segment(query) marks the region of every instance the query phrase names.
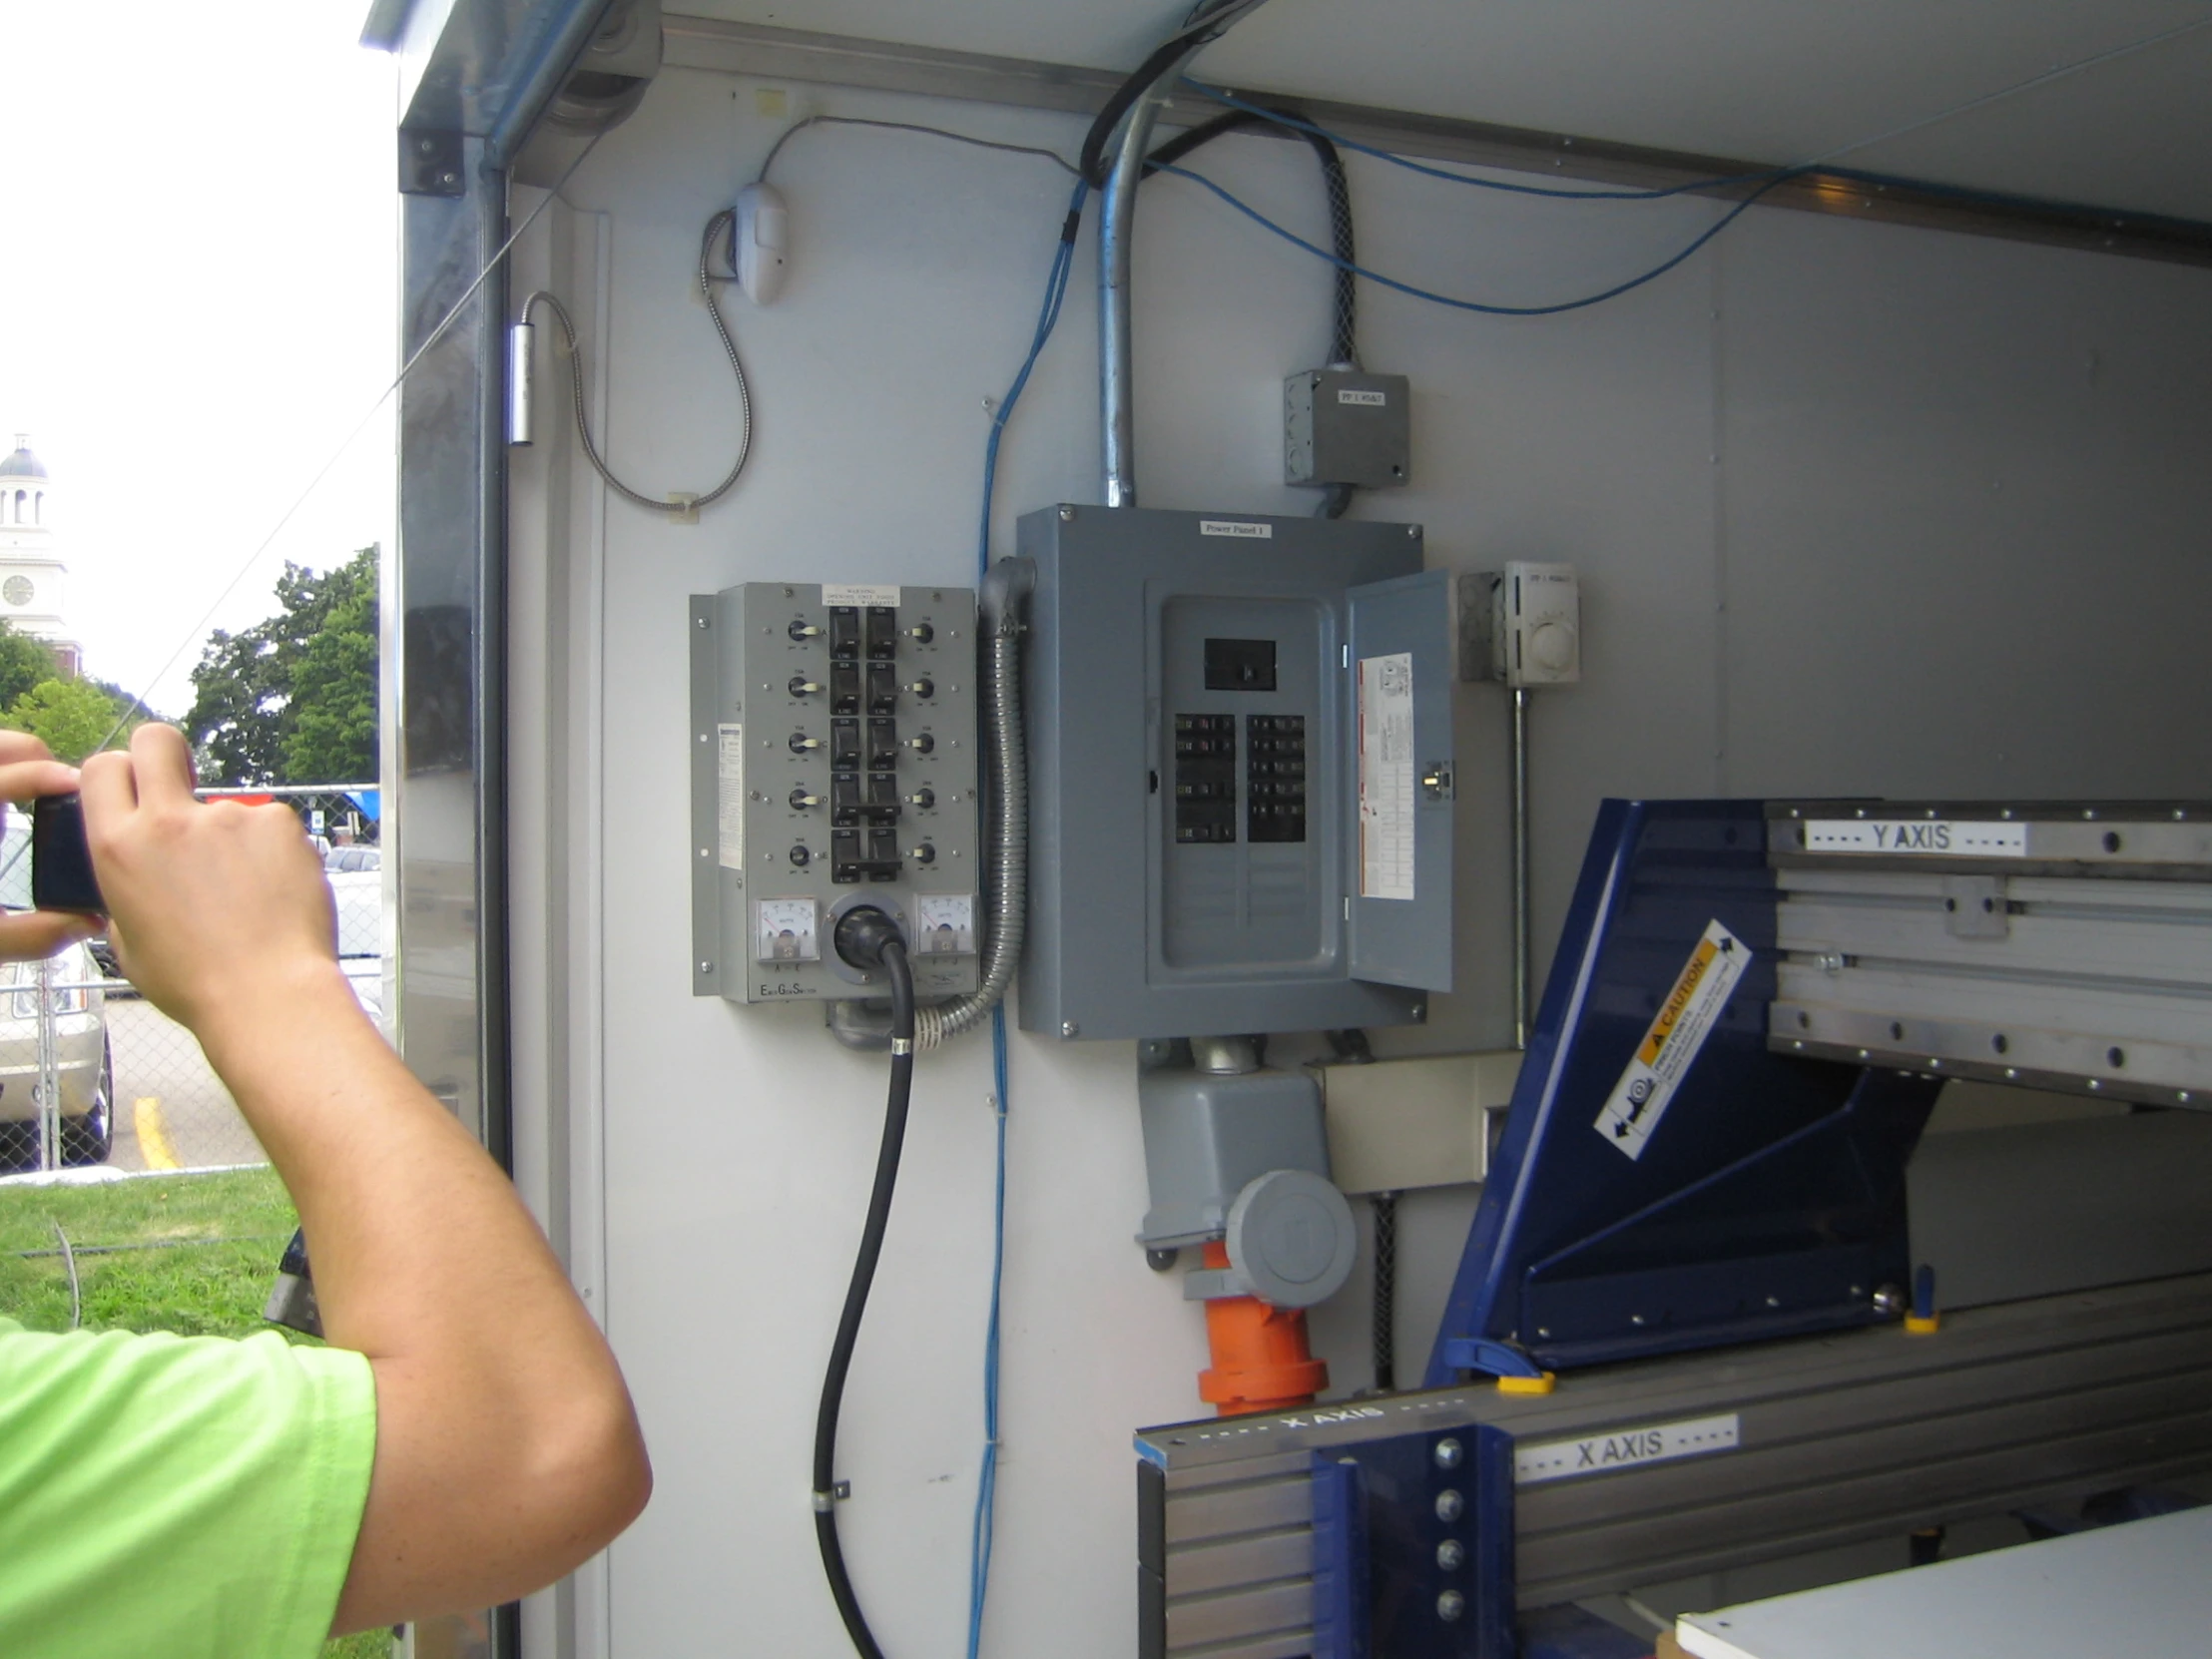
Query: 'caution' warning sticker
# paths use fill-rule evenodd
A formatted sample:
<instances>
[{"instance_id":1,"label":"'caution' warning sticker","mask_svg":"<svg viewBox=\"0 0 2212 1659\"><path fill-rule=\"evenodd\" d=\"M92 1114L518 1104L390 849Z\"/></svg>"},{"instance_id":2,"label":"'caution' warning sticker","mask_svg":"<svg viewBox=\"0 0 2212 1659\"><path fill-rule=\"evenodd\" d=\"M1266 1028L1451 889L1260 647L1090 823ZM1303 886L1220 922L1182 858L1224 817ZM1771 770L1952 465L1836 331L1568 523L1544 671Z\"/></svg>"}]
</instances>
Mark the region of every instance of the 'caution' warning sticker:
<instances>
[{"instance_id":1,"label":"'caution' warning sticker","mask_svg":"<svg viewBox=\"0 0 2212 1659\"><path fill-rule=\"evenodd\" d=\"M1680 1082L1698 1056L1714 1024L1752 958L1752 952L1717 919L1709 924L1594 1124L1597 1131L1631 1160L1639 1159Z\"/></svg>"}]
</instances>

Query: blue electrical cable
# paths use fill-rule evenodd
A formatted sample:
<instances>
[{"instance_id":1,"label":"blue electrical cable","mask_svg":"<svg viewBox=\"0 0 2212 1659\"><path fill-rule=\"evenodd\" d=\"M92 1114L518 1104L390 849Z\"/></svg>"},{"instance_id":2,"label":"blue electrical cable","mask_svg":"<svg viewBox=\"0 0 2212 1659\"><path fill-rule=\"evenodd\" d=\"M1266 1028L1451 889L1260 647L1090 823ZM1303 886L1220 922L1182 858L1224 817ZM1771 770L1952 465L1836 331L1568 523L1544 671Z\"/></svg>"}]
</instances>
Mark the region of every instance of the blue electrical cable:
<instances>
[{"instance_id":1,"label":"blue electrical cable","mask_svg":"<svg viewBox=\"0 0 2212 1659\"><path fill-rule=\"evenodd\" d=\"M1493 304L1451 296L1411 284L1338 258L1334 253L1309 242L1254 209L1209 178L1178 166L1152 163L1154 171L1171 174L1198 184L1268 231L1333 266L1350 271L1367 279L1417 298L1458 309L1492 315L1533 316L1554 314L1598 304L1656 279L1689 259L1789 175L1769 179L1668 260L1638 276L1599 292L1571 300L1528 306Z\"/></svg>"},{"instance_id":2,"label":"blue electrical cable","mask_svg":"<svg viewBox=\"0 0 2212 1659\"><path fill-rule=\"evenodd\" d=\"M1807 169L1796 167L1765 169L1748 173L1695 180L1656 189L1566 189L1519 184L1465 174L1417 162L1379 147L1366 144L1295 116L1242 100L1230 92L1185 77L1184 84L1203 97L1295 131L1322 136L1341 148L1369 156L1415 173L1463 186L1511 194L1564 200L1621 201L1652 201L1724 187L1769 181L1777 182Z\"/></svg>"},{"instance_id":3,"label":"blue electrical cable","mask_svg":"<svg viewBox=\"0 0 2212 1659\"><path fill-rule=\"evenodd\" d=\"M1000 1319L1005 1237L1006 1145L1009 1087L1009 1056L1003 1003L992 1010L992 1053L995 1123L995 1170L992 1265L984 1372L984 1441L971 1534L971 1577L966 1659L978 1659L992 1548L999 1421ZM1008 421L1056 325L1073 269L1076 239L1089 186L1079 181L1071 197L1048 277L1037 325L1026 357L993 414L986 442L978 533L978 580L988 574L990 523L1000 442Z\"/></svg>"}]
</instances>

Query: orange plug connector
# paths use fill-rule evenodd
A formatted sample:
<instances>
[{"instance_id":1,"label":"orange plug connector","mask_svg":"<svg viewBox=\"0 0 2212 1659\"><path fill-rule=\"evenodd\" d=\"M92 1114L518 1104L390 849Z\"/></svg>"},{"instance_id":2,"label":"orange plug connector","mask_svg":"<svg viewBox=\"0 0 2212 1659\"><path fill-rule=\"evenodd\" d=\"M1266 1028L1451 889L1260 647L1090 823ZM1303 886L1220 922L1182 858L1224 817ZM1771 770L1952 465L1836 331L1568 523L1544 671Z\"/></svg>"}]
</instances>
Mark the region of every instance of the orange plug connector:
<instances>
[{"instance_id":1,"label":"orange plug connector","mask_svg":"<svg viewBox=\"0 0 2212 1659\"><path fill-rule=\"evenodd\" d=\"M1199 1376L1199 1394L1223 1416L1281 1409L1310 1403L1328 1384L1328 1366L1311 1355L1304 1309L1279 1309L1252 1296L1209 1298L1206 1311L1212 1366ZM1203 1245L1204 1266L1213 1270L1231 1265L1225 1244L1216 1240Z\"/></svg>"}]
</instances>

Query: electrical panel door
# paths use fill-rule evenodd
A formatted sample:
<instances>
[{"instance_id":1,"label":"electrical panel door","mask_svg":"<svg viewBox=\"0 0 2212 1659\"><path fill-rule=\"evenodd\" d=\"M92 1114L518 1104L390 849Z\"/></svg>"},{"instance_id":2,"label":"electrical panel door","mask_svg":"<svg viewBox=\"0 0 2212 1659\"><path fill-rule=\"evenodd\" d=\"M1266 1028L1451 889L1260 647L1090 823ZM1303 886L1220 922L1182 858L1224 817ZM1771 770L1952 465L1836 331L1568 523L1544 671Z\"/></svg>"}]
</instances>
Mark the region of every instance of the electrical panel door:
<instances>
[{"instance_id":1,"label":"electrical panel door","mask_svg":"<svg viewBox=\"0 0 2212 1659\"><path fill-rule=\"evenodd\" d=\"M881 997L886 987L838 959L830 939L837 919L858 904L890 912L905 934L919 997L958 995L977 987L980 882L974 594L965 588L750 583L691 600L693 797L694 992L750 1002Z\"/></svg>"},{"instance_id":2,"label":"electrical panel door","mask_svg":"<svg viewBox=\"0 0 2212 1659\"><path fill-rule=\"evenodd\" d=\"M1447 988L1450 951L1449 591L1443 573L1424 577L1419 526L1060 505L1021 520L1020 552L1038 563L1023 681L1030 768L1030 914L1019 1007L1023 1028L1071 1037L1161 1037L1407 1023L1422 1017L1425 990ZM1387 772L1363 765L1362 739L1393 743ZM1396 837L1383 886L1367 877L1385 831ZM1387 687L1360 693L1379 656L1388 662Z\"/></svg>"}]
</instances>

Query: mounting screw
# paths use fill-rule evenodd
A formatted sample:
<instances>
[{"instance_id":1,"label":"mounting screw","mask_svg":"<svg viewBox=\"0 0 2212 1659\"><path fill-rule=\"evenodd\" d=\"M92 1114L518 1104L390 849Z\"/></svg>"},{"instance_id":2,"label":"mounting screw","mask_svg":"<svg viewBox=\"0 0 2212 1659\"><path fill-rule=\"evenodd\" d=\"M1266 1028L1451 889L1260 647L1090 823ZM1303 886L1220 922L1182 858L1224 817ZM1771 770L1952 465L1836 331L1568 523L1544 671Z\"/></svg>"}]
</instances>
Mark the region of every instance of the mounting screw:
<instances>
[{"instance_id":1,"label":"mounting screw","mask_svg":"<svg viewBox=\"0 0 2212 1659\"><path fill-rule=\"evenodd\" d=\"M1465 1560L1465 1548L1457 1539L1445 1539L1437 1545L1435 1556L1437 1566L1444 1571L1455 1571L1463 1565Z\"/></svg>"},{"instance_id":2,"label":"mounting screw","mask_svg":"<svg viewBox=\"0 0 2212 1659\"><path fill-rule=\"evenodd\" d=\"M1434 1446L1432 1456L1437 1467L1448 1470L1456 1468L1461 1461L1463 1449L1460 1441L1454 1437L1444 1437Z\"/></svg>"},{"instance_id":3,"label":"mounting screw","mask_svg":"<svg viewBox=\"0 0 2212 1659\"><path fill-rule=\"evenodd\" d=\"M1422 534L1422 527L1417 524L1408 524L1405 529L1409 539L1419 539Z\"/></svg>"},{"instance_id":4,"label":"mounting screw","mask_svg":"<svg viewBox=\"0 0 2212 1659\"><path fill-rule=\"evenodd\" d=\"M426 154L433 152L435 148L434 141L428 138L424 138L417 141L417 147L419 152Z\"/></svg>"},{"instance_id":5,"label":"mounting screw","mask_svg":"<svg viewBox=\"0 0 2212 1659\"><path fill-rule=\"evenodd\" d=\"M440 174L440 183L449 187L458 184L458 174L448 171Z\"/></svg>"},{"instance_id":6,"label":"mounting screw","mask_svg":"<svg viewBox=\"0 0 2212 1659\"><path fill-rule=\"evenodd\" d=\"M714 969L714 963L709 960L704 960L699 963L699 970L703 973L711 973Z\"/></svg>"},{"instance_id":7,"label":"mounting screw","mask_svg":"<svg viewBox=\"0 0 2212 1659\"><path fill-rule=\"evenodd\" d=\"M697 619L696 626L703 630L708 629L711 623L707 617L703 616Z\"/></svg>"},{"instance_id":8,"label":"mounting screw","mask_svg":"<svg viewBox=\"0 0 2212 1659\"><path fill-rule=\"evenodd\" d=\"M1153 1271L1164 1273L1174 1268L1178 1262L1180 1253L1178 1249L1168 1248L1148 1249L1145 1253L1146 1263Z\"/></svg>"},{"instance_id":9,"label":"mounting screw","mask_svg":"<svg viewBox=\"0 0 2212 1659\"><path fill-rule=\"evenodd\" d=\"M1462 1617L1465 1609L1465 1597L1457 1590L1446 1590L1438 1596L1436 1606L1437 1615L1443 1622L1454 1622Z\"/></svg>"},{"instance_id":10,"label":"mounting screw","mask_svg":"<svg viewBox=\"0 0 2212 1659\"><path fill-rule=\"evenodd\" d=\"M1457 1489L1447 1488L1438 1493L1434 1501L1434 1512L1439 1519L1447 1523L1455 1522L1463 1514L1465 1505L1463 1495Z\"/></svg>"},{"instance_id":11,"label":"mounting screw","mask_svg":"<svg viewBox=\"0 0 2212 1659\"><path fill-rule=\"evenodd\" d=\"M1884 1285L1877 1289L1873 1298L1873 1306L1876 1312L1886 1317L1894 1317L1903 1313L1907 1305L1905 1294L1898 1286Z\"/></svg>"},{"instance_id":12,"label":"mounting screw","mask_svg":"<svg viewBox=\"0 0 2212 1659\"><path fill-rule=\"evenodd\" d=\"M1076 508L1072 505L1064 504L1059 507L1058 512L1059 519L1063 522L1073 522L1076 516Z\"/></svg>"},{"instance_id":13,"label":"mounting screw","mask_svg":"<svg viewBox=\"0 0 2212 1659\"><path fill-rule=\"evenodd\" d=\"M1072 1039L1078 1037L1080 1033L1080 1028L1077 1022L1071 1020L1062 1022L1061 1035L1066 1039Z\"/></svg>"}]
</instances>

